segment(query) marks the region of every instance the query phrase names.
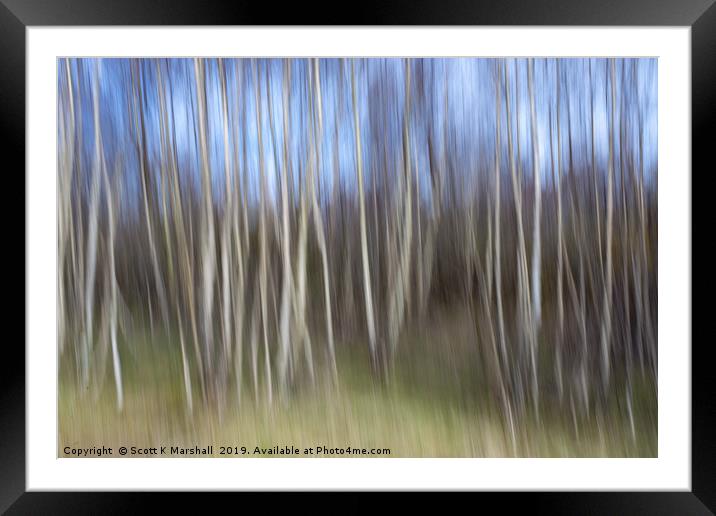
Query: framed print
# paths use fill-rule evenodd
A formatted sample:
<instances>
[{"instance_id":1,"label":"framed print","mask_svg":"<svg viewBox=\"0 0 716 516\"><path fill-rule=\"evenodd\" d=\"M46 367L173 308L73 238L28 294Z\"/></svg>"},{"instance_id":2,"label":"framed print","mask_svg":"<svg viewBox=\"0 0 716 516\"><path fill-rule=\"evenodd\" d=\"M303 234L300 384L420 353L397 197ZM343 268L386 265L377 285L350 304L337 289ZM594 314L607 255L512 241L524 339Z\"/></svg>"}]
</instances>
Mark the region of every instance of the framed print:
<instances>
[{"instance_id":1,"label":"framed print","mask_svg":"<svg viewBox=\"0 0 716 516\"><path fill-rule=\"evenodd\" d=\"M85 491L171 491L336 490L547 491L519 498L545 511L708 513L716 503L708 346L691 335L691 171L702 166L712 121L716 7L697 2L653 6L630 2L608 10L593 3L501 8L463 5L384 8L376 17L315 20L247 8L179 3L171 13L161 3L143 2L141 10L70 2L69 8L8 2L2 8L3 65L2 102L10 153L25 170L25 353L16 345L3 394L3 507L15 512L95 512L142 503L118 493L91 496Z\"/></svg>"}]
</instances>

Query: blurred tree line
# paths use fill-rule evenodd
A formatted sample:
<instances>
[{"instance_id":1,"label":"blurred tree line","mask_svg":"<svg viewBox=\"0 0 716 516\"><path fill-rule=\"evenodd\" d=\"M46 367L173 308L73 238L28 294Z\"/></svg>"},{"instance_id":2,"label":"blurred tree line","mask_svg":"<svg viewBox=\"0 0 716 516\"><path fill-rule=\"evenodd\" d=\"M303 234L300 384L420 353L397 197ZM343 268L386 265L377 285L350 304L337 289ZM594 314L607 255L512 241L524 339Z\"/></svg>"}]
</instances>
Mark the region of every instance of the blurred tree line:
<instances>
[{"instance_id":1,"label":"blurred tree line","mask_svg":"<svg viewBox=\"0 0 716 516\"><path fill-rule=\"evenodd\" d=\"M112 371L118 409L123 407L122 349L138 331L168 334L183 365L182 379L187 413L198 403L222 407L247 388L259 403L270 403L321 376L337 387L342 367L335 350L348 346L366 347L376 382L390 382L406 328L424 328L451 311L468 311L474 324L475 375L485 377L511 428L531 411L539 418L542 401L555 399L574 414L586 414L616 389L631 418L632 376L638 371L657 380L657 234L656 61L652 59L458 59L58 59L58 335L62 366L71 367L81 388L100 385L108 368Z\"/></svg>"}]
</instances>

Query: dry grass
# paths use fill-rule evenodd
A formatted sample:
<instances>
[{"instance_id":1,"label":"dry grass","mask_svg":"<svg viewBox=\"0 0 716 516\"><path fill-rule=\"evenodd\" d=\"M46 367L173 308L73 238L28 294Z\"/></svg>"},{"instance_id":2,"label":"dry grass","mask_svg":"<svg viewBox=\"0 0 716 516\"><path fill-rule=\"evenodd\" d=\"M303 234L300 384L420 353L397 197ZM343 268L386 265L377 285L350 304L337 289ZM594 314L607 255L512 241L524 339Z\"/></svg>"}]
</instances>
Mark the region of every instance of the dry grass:
<instances>
[{"instance_id":1,"label":"dry grass","mask_svg":"<svg viewBox=\"0 0 716 516\"><path fill-rule=\"evenodd\" d=\"M519 425L514 445L498 409L485 393L482 384L465 380L469 372L459 368L453 352L445 354L447 362L423 353L396 372L394 379L389 385L377 386L367 371L354 364L366 362L354 353L340 354L341 381L338 389L330 388L321 377L313 388L307 384L289 400L283 401L277 396L270 408L261 393L257 404L253 393L246 387L240 403L230 397L221 411L202 407L197 394L193 417L187 417L179 364L174 355L156 344L140 354L125 353L125 406L122 413L117 412L110 373L106 376L100 396L80 393L71 374L64 374L60 385L58 450L61 457L64 447L111 446L115 457L120 446L155 447L163 446L202 447L213 445L216 457L220 446L246 447L250 458L255 447L293 446L302 449L319 446L331 448L389 448L393 457L654 457L657 449L656 410L646 388L635 392L636 438L632 438L628 421L621 414L616 400L604 414L574 422L568 407L545 407L539 424L528 413Z\"/></svg>"}]
</instances>

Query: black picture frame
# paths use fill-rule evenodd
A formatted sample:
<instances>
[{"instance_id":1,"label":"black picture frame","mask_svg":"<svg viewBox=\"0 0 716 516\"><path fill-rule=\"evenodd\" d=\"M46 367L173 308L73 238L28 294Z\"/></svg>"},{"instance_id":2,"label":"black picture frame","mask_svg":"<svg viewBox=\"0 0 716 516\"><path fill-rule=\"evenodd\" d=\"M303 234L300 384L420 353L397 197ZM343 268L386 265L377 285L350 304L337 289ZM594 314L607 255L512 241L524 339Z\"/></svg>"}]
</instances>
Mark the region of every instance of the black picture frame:
<instances>
[{"instance_id":1,"label":"black picture frame","mask_svg":"<svg viewBox=\"0 0 716 516\"><path fill-rule=\"evenodd\" d=\"M272 25L294 24L317 25L548 25L691 26L692 118L692 170L683 172L692 176L707 176L714 168L708 159L714 133L716 105L716 5L713 0L534 0L527 2L501 0L477 4L468 0L361 2L342 12L335 6L309 6L301 2L278 7L275 3L238 1L230 2L179 0L114 0L110 1L76 0L0 0L0 126L2 130L3 166L6 180L15 179L24 195L9 195L25 204L25 145L26 30L27 26L137 25ZM692 492L509 493L487 494L507 509L521 507L556 514L606 513L631 514L708 514L716 512L716 437L713 374L709 359L711 343L709 339L692 339ZM13 514L35 514L134 513L146 508L150 494L102 493L55 493L25 492L25 354L17 339L5 338L0 379L0 510ZM3 224L19 230L18 207L3 202ZM19 268L26 270L25 228L23 224L23 254L9 252L16 262L10 274L19 284ZM187 496L163 495L162 508L178 503L187 510ZM710 289L711 278L698 281L701 289ZM8 310L19 310L20 304L15 298ZM8 325L21 317L6 319ZM690 345L686 342L669 345Z\"/></svg>"}]
</instances>

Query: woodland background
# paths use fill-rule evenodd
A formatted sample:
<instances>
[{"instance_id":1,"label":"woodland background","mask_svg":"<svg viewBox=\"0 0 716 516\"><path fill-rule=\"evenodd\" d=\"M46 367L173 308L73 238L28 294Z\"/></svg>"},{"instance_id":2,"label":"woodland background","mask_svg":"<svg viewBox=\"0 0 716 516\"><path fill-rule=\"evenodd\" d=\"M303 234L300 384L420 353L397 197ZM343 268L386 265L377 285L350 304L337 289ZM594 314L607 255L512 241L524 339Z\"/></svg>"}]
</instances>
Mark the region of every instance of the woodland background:
<instances>
[{"instance_id":1,"label":"woodland background","mask_svg":"<svg viewBox=\"0 0 716 516\"><path fill-rule=\"evenodd\" d=\"M89 59L58 59L58 337L60 360L59 413L61 442L86 446L126 442L194 445L199 438L227 445L341 445L392 447L394 456L656 456L657 364L657 61L653 59Z\"/></svg>"}]
</instances>

